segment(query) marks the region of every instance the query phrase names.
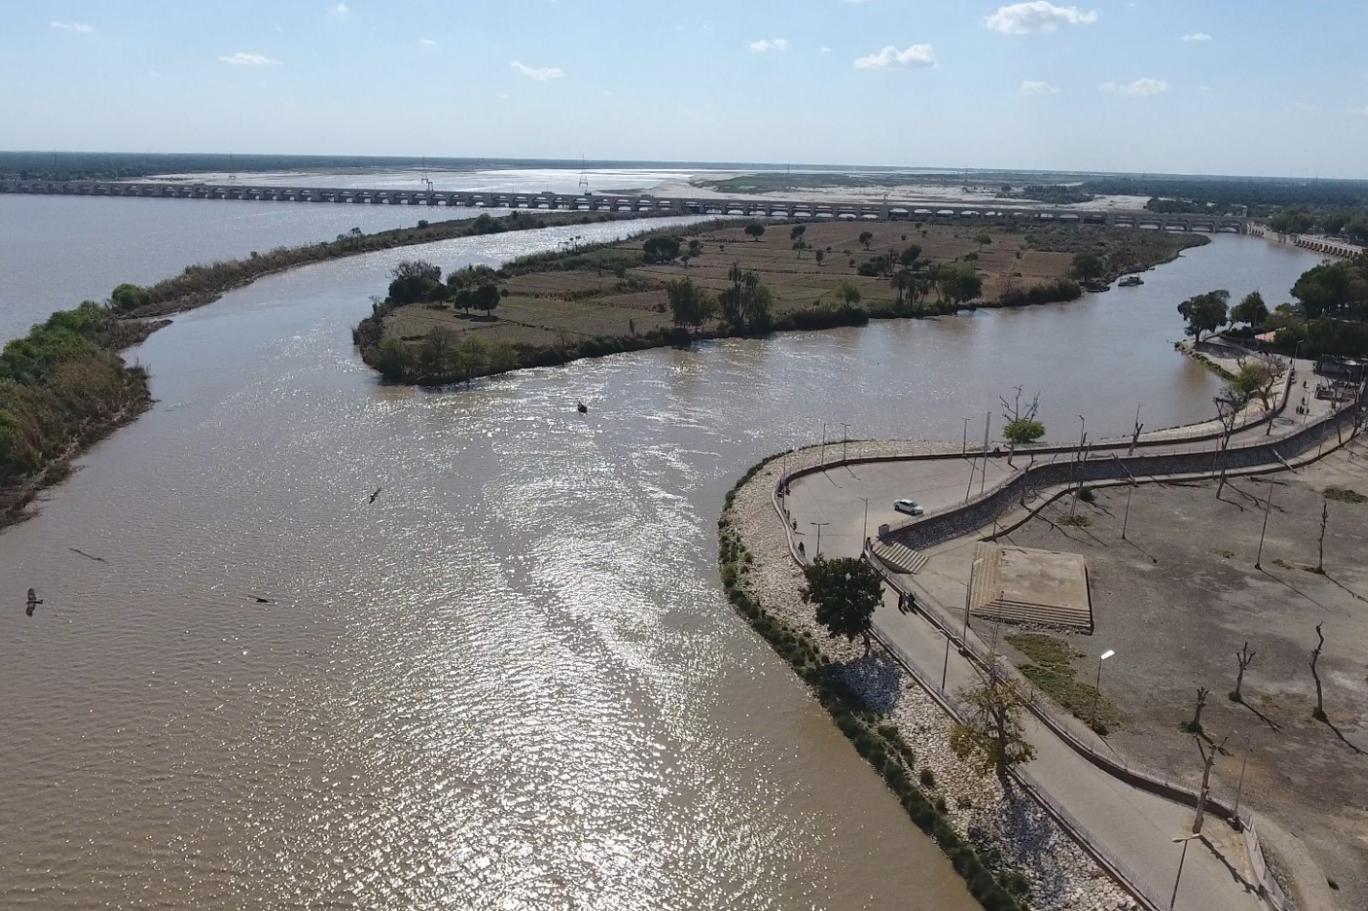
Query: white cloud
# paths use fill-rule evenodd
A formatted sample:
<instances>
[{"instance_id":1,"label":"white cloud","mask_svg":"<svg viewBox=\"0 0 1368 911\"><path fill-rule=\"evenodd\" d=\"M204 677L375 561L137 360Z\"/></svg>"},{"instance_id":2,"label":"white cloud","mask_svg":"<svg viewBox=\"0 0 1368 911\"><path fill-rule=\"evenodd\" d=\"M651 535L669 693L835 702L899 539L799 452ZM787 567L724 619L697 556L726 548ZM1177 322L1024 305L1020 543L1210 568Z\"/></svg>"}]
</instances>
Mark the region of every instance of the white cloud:
<instances>
[{"instance_id":1,"label":"white cloud","mask_svg":"<svg viewBox=\"0 0 1368 911\"><path fill-rule=\"evenodd\" d=\"M262 54L239 51L229 55L224 55L217 58L222 62L234 65L260 67L277 66L282 65L280 61Z\"/></svg>"},{"instance_id":2,"label":"white cloud","mask_svg":"<svg viewBox=\"0 0 1368 911\"><path fill-rule=\"evenodd\" d=\"M817 49L819 54L831 54L832 50L829 46L821 46Z\"/></svg>"},{"instance_id":3,"label":"white cloud","mask_svg":"<svg viewBox=\"0 0 1368 911\"><path fill-rule=\"evenodd\" d=\"M1202 32L1195 32L1181 36L1180 41L1188 43L1196 43L1209 42L1213 40L1210 34Z\"/></svg>"},{"instance_id":4,"label":"white cloud","mask_svg":"<svg viewBox=\"0 0 1368 911\"><path fill-rule=\"evenodd\" d=\"M887 46L876 52L856 59L853 66L859 69L882 69L896 67L934 67L936 63L933 47L928 44L916 44L901 50L893 46Z\"/></svg>"},{"instance_id":5,"label":"white cloud","mask_svg":"<svg viewBox=\"0 0 1368 911\"><path fill-rule=\"evenodd\" d=\"M430 47L436 46L438 42L435 40L428 38L423 38L418 42L421 46Z\"/></svg>"},{"instance_id":6,"label":"white cloud","mask_svg":"<svg viewBox=\"0 0 1368 911\"><path fill-rule=\"evenodd\" d=\"M1170 85L1164 80L1147 77L1142 77L1127 83L1120 83L1109 81L1101 84L1100 89L1105 92L1138 97L1146 97L1162 94L1168 91Z\"/></svg>"},{"instance_id":7,"label":"white cloud","mask_svg":"<svg viewBox=\"0 0 1368 911\"><path fill-rule=\"evenodd\" d=\"M1057 6L1045 0L1030 1L1003 6L985 20L986 27L1004 34L1019 35L1035 33L1052 33L1063 25L1091 24L1096 22L1099 14L1094 11L1084 11L1075 6Z\"/></svg>"},{"instance_id":8,"label":"white cloud","mask_svg":"<svg viewBox=\"0 0 1368 911\"><path fill-rule=\"evenodd\" d=\"M786 51L789 47L789 41L785 38L776 38L772 39L760 39L750 42L749 48L752 52L759 53L763 53L771 51Z\"/></svg>"},{"instance_id":9,"label":"white cloud","mask_svg":"<svg viewBox=\"0 0 1368 911\"><path fill-rule=\"evenodd\" d=\"M535 81L546 82L562 78L565 74L560 67L534 67L528 66L514 59L511 63L512 68L521 74Z\"/></svg>"},{"instance_id":10,"label":"white cloud","mask_svg":"<svg viewBox=\"0 0 1368 911\"><path fill-rule=\"evenodd\" d=\"M94 27L88 23L80 22L66 22L53 20L49 24L51 29L87 34L95 31Z\"/></svg>"},{"instance_id":11,"label":"white cloud","mask_svg":"<svg viewBox=\"0 0 1368 911\"><path fill-rule=\"evenodd\" d=\"M350 10L346 3L338 3L328 8L328 16L340 19L349 16Z\"/></svg>"},{"instance_id":12,"label":"white cloud","mask_svg":"<svg viewBox=\"0 0 1368 911\"><path fill-rule=\"evenodd\" d=\"M1031 80L1025 80L1020 85L1019 90L1022 95L1033 96L1041 96L1057 94L1061 91L1059 88L1045 81Z\"/></svg>"}]
</instances>

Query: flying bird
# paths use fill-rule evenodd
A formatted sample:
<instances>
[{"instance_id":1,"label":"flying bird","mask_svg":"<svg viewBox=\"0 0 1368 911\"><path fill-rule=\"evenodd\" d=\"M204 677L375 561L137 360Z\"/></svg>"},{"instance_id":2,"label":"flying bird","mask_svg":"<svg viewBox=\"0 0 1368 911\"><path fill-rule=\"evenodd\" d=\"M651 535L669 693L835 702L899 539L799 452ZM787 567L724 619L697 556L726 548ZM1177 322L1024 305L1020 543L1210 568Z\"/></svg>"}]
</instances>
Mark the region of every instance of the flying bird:
<instances>
[{"instance_id":1,"label":"flying bird","mask_svg":"<svg viewBox=\"0 0 1368 911\"><path fill-rule=\"evenodd\" d=\"M377 488L369 497L368 503L374 503L376 499L379 495L383 488Z\"/></svg>"},{"instance_id":2,"label":"flying bird","mask_svg":"<svg viewBox=\"0 0 1368 911\"><path fill-rule=\"evenodd\" d=\"M33 616L36 606L40 605L44 603L42 599L37 598L35 588L29 588L27 592L26 611L27 616Z\"/></svg>"},{"instance_id":3,"label":"flying bird","mask_svg":"<svg viewBox=\"0 0 1368 911\"><path fill-rule=\"evenodd\" d=\"M255 595L249 595L246 597L252 598L256 603L261 604L270 604L274 603L272 600Z\"/></svg>"}]
</instances>

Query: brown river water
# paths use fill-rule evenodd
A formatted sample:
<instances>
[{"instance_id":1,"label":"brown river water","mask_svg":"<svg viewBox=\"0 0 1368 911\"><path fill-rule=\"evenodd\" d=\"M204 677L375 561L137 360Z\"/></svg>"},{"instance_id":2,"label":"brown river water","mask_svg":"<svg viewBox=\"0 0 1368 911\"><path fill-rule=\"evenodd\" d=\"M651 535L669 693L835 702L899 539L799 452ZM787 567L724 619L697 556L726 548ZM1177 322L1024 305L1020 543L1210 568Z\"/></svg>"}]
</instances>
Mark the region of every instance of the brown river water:
<instances>
[{"instance_id":1,"label":"brown river water","mask_svg":"<svg viewBox=\"0 0 1368 911\"><path fill-rule=\"evenodd\" d=\"M1219 285L1240 294L1259 284L1272 304L1313 259L1250 239L1224 238L1148 275L1146 285L1062 305L630 354L505 377L447 393L381 386L355 356L348 331L409 249L332 262L261 280L155 334L135 355L152 368L156 408L91 451L33 520L0 533L0 770L0 908L382 909L974 908L961 882L783 664L725 603L715 564L715 523L727 488L760 456L820 434L821 421L848 423L850 436L959 438L964 415L979 423L1010 384L1041 389L1045 423L1067 437L1084 411L1092 434L1125 431L1140 401L1152 427L1207 417L1214 378L1172 352L1181 297ZM447 268L552 248L568 233L613 237L621 224L463 239L422 250ZM32 584L47 603L25 618L21 593Z\"/></svg>"}]
</instances>

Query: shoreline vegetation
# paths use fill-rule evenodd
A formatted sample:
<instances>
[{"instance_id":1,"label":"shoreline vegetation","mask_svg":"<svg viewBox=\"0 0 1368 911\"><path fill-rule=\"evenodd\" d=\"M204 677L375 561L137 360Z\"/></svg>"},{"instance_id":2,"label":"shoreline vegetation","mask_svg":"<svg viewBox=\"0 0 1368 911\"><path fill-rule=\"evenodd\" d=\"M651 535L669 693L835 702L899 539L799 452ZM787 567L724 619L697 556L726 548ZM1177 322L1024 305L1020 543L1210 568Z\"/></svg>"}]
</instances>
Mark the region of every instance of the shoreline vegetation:
<instances>
[{"instance_id":1,"label":"shoreline vegetation","mask_svg":"<svg viewBox=\"0 0 1368 911\"><path fill-rule=\"evenodd\" d=\"M764 607L754 577L760 569L741 532L735 511L737 494L782 453L765 458L747 470L728 492L718 524L719 564L725 595L734 609L800 677L835 724L896 797L911 821L941 849L958 875L962 877L970 894L987 911L1021 911L1030 888L1029 880L994 852L983 852L958 832L945 799L936 792L936 780L923 761L920 776L916 776L919 757L892 719L869 707L863 697L842 677L840 660L828 654L821 641L806 630L800 629Z\"/></svg>"},{"instance_id":2,"label":"shoreline vegetation","mask_svg":"<svg viewBox=\"0 0 1368 911\"><path fill-rule=\"evenodd\" d=\"M172 322L164 316L205 306L231 290L248 285L259 278L309 264L398 247L508 231L641 218L640 214L515 212L507 216L454 219L367 234L355 229L330 241L249 254L245 258L188 266L182 273L147 287L127 283L117 286L106 303L87 301L72 310L57 311L23 337L8 342L0 353L0 530L29 516L26 510L42 490L68 477L72 460L112 431L134 419L152 405L148 372L141 364L128 364L119 353Z\"/></svg>"},{"instance_id":3,"label":"shoreline vegetation","mask_svg":"<svg viewBox=\"0 0 1368 911\"><path fill-rule=\"evenodd\" d=\"M1055 226L1024 229L904 222L720 222L652 230L621 241L525 257L496 268L468 268L443 276L441 267L421 260L400 264L385 296L353 331L362 359L388 381L437 387L526 368L560 365L579 359L667 346L687 347L695 341L864 325L871 319L935 317L978 307L1014 307L1076 300L1087 287L1104 287L1121 275L1171 261L1187 248L1207 243L1207 237L1084 226Z\"/></svg>"}]
</instances>

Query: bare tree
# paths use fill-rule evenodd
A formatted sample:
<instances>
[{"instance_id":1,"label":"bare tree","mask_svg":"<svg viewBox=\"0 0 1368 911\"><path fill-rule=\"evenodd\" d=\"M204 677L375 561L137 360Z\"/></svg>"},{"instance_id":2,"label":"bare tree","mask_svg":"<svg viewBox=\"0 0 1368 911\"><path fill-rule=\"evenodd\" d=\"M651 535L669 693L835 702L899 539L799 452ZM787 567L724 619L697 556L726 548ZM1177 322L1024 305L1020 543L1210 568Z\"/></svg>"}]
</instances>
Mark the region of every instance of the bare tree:
<instances>
[{"instance_id":1,"label":"bare tree","mask_svg":"<svg viewBox=\"0 0 1368 911\"><path fill-rule=\"evenodd\" d=\"M1221 497L1226 479L1226 454L1241 411L1248 402L1248 396L1233 385L1227 385L1224 395L1214 398L1222 428L1220 445L1216 455L1216 460L1219 465L1219 479L1217 497Z\"/></svg>"},{"instance_id":2,"label":"bare tree","mask_svg":"<svg viewBox=\"0 0 1368 911\"><path fill-rule=\"evenodd\" d=\"M1323 563L1324 551L1324 544L1328 522L1328 499L1323 498L1323 507L1320 528L1320 532L1318 544L1318 561L1316 572L1321 575L1325 574Z\"/></svg>"},{"instance_id":3,"label":"bare tree","mask_svg":"<svg viewBox=\"0 0 1368 911\"><path fill-rule=\"evenodd\" d=\"M1316 706L1312 714L1318 720L1327 721L1327 716L1323 708L1323 695L1322 682L1319 676L1317 665L1324 643L1324 639L1322 631L1322 624L1318 623L1315 628L1318 638L1318 643L1311 653L1310 667L1316 687Z\"/></svg>"},{"instance_id":4,"label":"bare tree","mask_svg":"<svg viewBox=\"0 0 1368 911\"><path fill-rule=\"evenodd\" d=\"M1242 702L1242 686L1243 676L1258 652L1250 649L1247 640L1240 650L1235 653L1238 666L1236 685L1234 690L1228 695L1233 702Z\"/></svg>"},{"instance_id":5,"label":"bare tree","mask_svg":"<svg viewBox=\"0 0 1368 911\"><path fill-rule=\"evenodd\" d=\"M1196 699L1192 719L1184 725L1184 729L1189 733L1199 736L1203 731L1201 716L1206 705L1210 690L1204 687L1199 687L1196 691Z\"/></svg>"},{"instance_id":6,"label":"bare tree","mask_svg":"<svg viewBox=\"0 0 1368 911\"><path fill-rule=\"evenodd\" d=\"M1210 795L1210 775L1216 756L1223 751L1228 736L1218 744L1208 746L1202 738L1199 736L1194 738L1203 764L1203 773L1192 831L1195 835L1201 832L1204 821L1205 807Z\"/></svg>"}]
</instances>

